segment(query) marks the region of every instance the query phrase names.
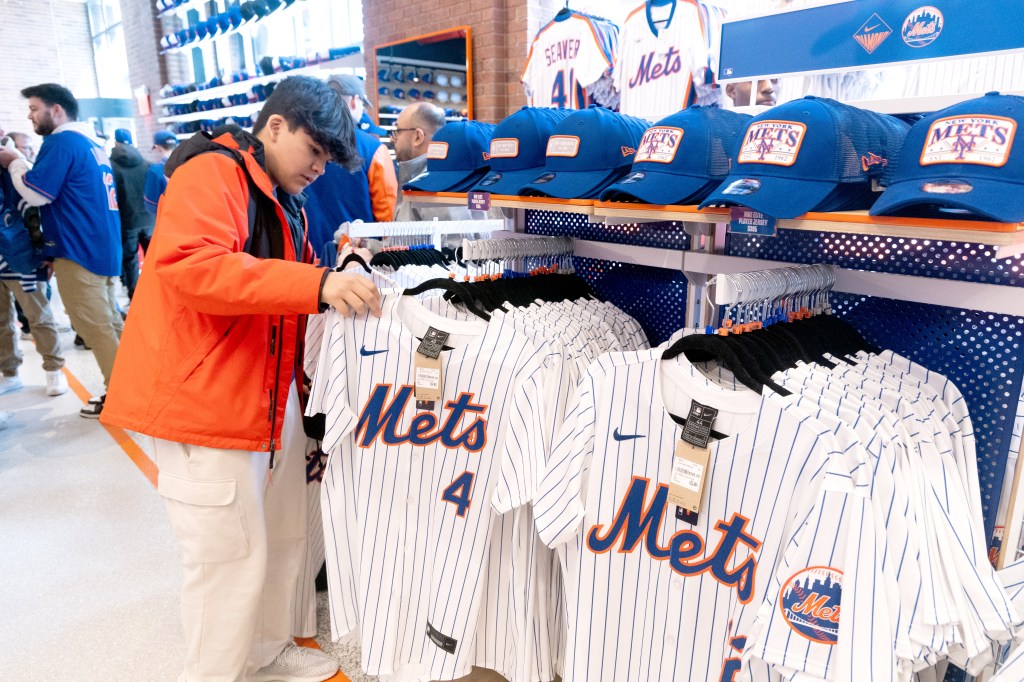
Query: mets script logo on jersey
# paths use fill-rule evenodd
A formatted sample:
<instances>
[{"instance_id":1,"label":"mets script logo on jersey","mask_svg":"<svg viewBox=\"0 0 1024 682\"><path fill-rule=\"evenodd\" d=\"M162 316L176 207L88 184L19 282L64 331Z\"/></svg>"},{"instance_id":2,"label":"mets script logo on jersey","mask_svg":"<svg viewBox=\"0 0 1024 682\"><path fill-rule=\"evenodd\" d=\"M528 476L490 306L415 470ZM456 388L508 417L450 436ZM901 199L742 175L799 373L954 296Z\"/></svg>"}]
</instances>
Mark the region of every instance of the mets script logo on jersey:
<instances>
[{"instance_id":1,"label":"mets script logo on jersey","mask_svg":"<svg viewBox=\"0 0 1024 682\"><path fill-rule=\"evenodd\" d=\"M922 6L910 13L906 18L902 27L902 36L905 43L912 48L919 48L927 46L936 40L942 32L944 25L944 18L942 12L934 6Z\"/></svg>"},{"instance_id":2,"label":"mets script logo on jersey","mask_svg":"<svg viewBox=\"0 0 1024 682\"><path fill-rule=\"evenodd\" d=\"M951 163L973 164L1000 167L1007 163L1012 145L1017 124L1011 119L1001 117L965 115L940 119L934 122L929 129L920 158L920 165Z\"/></svg>"},{"instance_id":3,"label":"mets script logo on jersey","mask_svg":"<svg viewBox=\"0 0 1024 682\"><path fill-rule=\"evenodd\" d=\"M806 125L797 122L766 120L754 123L747 129L738 158L738 163L759 163L786 166L791 166L796 162L806 131Z\"/></svg>"},{"instance_id":4,"label":"mets script logo on jersey","mask_svg":"<svg viewBox=\"0 0 1024 682\"><path fill-rule=\"evenodd\" d=\"M869 19L857 30L853 37L864 49L867 53L871 54L891 35L892 31L891 27L884 22L876 13L873 13Z\"/></svg>"},{"instance_id":5,"label":"mets script logo on jersey","mask_svg":"<svg viewBox=\"0 0 1024 682\"><path fill-rule=\"evenodd\" d=\"M641 140L634 162L671 163L675 157L684 134L683 129L672 127L655 127L647 130Z\"/></svg>"},{"instance_id":6,"label":"mets script logo on jersey","mask_svg":"<svg viewBox=\"0 0 1024 682\"><path fill-rule=\"evenodd\" d=\"M708 573L720 583L736 589L738 599L745 604L750 602L755 591L756 555L762 542L745 531L751 520L734 513L729 521L718 521L713 527L720 535L712 549L705 551L710 545L697 531L681 530L672 535L666 547L659 544L659 533L664 519L669 486L659 483L652 499L648 503L646 495L650 480L634 476L617 513L609 525L595 524L587 534L587 547L595 553L605 553L616 547L619 553L631 553L643 542L645 551L654 559L661 561L667 560L672 570L684 576L693 576ZM747 547L746 557L737 564L737 551L742 545Z\"/></svg>"},{"instance_id":7,"label":"mets script logo on jersey","mask_svg":"<svg viewBox=\"0 0 1024 682\"><path fill-rule=\"evenodd\" d=\"M637 71L628 83L628 88L635 88L658 79L682 72L682 63L680 52L674 47L670 47L662 60L653 50L641 58Z\"/></svg>"},{"instance_id":8,"label":"mets script logo on jersey","mask_svg":"<svg viewBox=\"0 0 1024 682\"><path fill-rule=\"evenodd\" d=\"M401 424L406 407L414 395L413 385L401 385L392 397L392 384L377 384L371 393L360 414L355 433L355 439L358 447L371 448L379 437L385 445L394 446L409 443L415 446L427 446L439 441L445 448L452 449L462 448L470 452L479 452L485 448L487 420L484 416L490 406L473 402L474 393L461 393L456 400L445 402L440 419L434 412L420 412L415 415L404 430ZM471 418L470 424L462 423Z\"/></svg>"},{"instance_id":9,"label":"mets script logo on jersey","mask_svg":"<svg viewBox=\"0 0 1024 682\"><path fill-rule=\"evenodd\" d=\"M427 159L442 160L447 159L448 153L448 143L444 142L431 142L428 148Z\"/></svg>"},{"instance_id":10,"label":"mets script logo on jersey","mask_svg":"<svg viewBox=\"0 0 1024 682\"><path fill-rule=\"evenodd\" d=\"M519 150L519 140L515 138L496 138L491 141L490 148L490 158L514 158L518 156Z\"/></svg>"},{"instance_id":11,"label":"mets script logo on jersey","mask_svg":"<svg viewBox=\"0 0 1024 682\"><path fill-rule=\"evenodd\" d=\"M800 635L813 642L834 645L838 640L843 576L842 572L830 567L817 566L803 569L789 578L780 591L779 606L786 621L791 628Z\"/></svg>"}]
</instances>

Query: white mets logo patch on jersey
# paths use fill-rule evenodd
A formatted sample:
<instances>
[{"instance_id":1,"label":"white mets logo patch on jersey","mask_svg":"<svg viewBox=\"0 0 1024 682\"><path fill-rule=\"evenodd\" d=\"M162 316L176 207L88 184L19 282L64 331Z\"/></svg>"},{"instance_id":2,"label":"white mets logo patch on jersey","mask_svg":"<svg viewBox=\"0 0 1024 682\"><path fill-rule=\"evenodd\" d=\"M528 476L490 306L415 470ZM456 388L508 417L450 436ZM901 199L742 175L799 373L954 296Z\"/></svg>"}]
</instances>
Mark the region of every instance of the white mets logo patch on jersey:
<instances>
[{"instance_id":1,"label":"white mets logo patch on jersey","mask_svg":"<svg viewBox=\"0 0 1024 682\"><path fill-rule=\"evenodd\" d=\"M920 159L921 166L947 163L970 164L1000 167L1007 164L1017 125L1014 120L1002 117L964 115L939 119L929 128Z\"/></svg>"},{"instance_id":2,"label":"white mets logo patch on jersey","mask_svg":"<svg viewBox=\"0 0 1024 682\"><path fill-rule=\"evenodd\" d=\"M797 122L769 120L755 122L749 126L744 136L742 147L738 156L738 163L759 163L786 166L791 166L796 162L807 128L804 124Z\"/></svg>"},{"instance_id":3,"label":"white mets logo patch on jersey","mask_svg":"<svg viewBox=\"0 0 1024 682\"><path fill-rule=\"evenodd\" d=\"M786 622L796 633L813 642L834 645L838 640L843 576L842 572L831 567L816 566L804 569L791 576L782 587L779 598L779 607Z\"/></svg>"},{"instance_id":4,"label":"white mets logo patch on jersey","mask_svg":"<svg viewBox=\"0 0 1024 682\"><path fill-rule=\"evenodd\" d=\"M580 138L576 136L560 135L554 135L549 138L548 144L546 150L546 156L565 157L573 157L577 156L580 145Z\"/></svg>"},{"instance_id":5,"label":"white mets logo patch on jersey","mask_svg":"<svg viewBox=\"0 0 1024 682\"><path fill-rule=\"evenodd\" d=\"M519 150L519 140L515 138L496 138L491 141L490 148L490 158L514 158L518 156Z\"/></svg>"},{"instance_id":6,"label":"white mets logo patch on jersey","mask_svg":"<svg viewBox=\"0 0 1024 682\"><path fill-rule=\"evenodd\" d=\"M431 142L428 148L427 157L428 159L443 160L447 158L448 154L448 143L444 142Z\"/></svg>"},{"instance_id":7,"label":"white mets logo patch on jersey","mask_svg":"<svg viewBox=\"0 0 1024 682\"><path fill-rule=\"evenodd\" d=\"M645 132L637 150L634 162L672 163L677 153L684 133L682 129L674 127L652 127Z\"/></svg>"}]
</instances>

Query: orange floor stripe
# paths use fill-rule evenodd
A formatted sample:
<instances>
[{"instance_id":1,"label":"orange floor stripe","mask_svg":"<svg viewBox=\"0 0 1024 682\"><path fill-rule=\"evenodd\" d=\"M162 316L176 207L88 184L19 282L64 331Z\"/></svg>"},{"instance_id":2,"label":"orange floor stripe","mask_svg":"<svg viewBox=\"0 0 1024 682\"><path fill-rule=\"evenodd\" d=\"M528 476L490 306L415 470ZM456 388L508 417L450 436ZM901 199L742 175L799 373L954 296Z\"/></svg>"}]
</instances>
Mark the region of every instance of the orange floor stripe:
<instances>
[{"instance_id":1,"label":"orange floor stripe","mask_svg":"<svg viewBox=\"0 0 1024 682\"><path fill-rule=\"evenodd\" d=\"M125 453L155 488L157 482L157 467L130 435L121 428L101 424ZM92 396L73 374L65 367L63 371L68 381L69 387L85 405Z\"/></svg>"},{"instance_id":2,"label":"orange floor stripe","mask_svg":"<svg viewBox=\"0 0 1024 682\"><path fill-rule=\"evenodd\" d=\"M141 448L131 437L127 432L120 428L101 424L136 466L151 483L155 487L157 483L157 467ZM63 370L70 388L83 403L87 404L92 395L66 367ZM314 638L295 638L297 644L308 648L321 649ZM324 682L352 682L340 669L337 674Z\"/></svg>"}]
</instances>

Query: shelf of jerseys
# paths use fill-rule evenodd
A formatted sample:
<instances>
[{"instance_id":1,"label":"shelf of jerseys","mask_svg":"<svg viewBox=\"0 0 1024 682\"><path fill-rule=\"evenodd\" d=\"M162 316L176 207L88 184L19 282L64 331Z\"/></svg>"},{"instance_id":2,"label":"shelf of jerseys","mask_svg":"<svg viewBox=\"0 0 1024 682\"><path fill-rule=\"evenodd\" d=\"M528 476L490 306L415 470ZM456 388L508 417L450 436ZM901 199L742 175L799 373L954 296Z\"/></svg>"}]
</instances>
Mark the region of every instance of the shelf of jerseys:
<instances>
[{"instance_id":1,"label":"shelf of jerseys","mask_svg":"<svg viewBox=\"0 0 1024 682\"><path fill-rule=\"evenodd\" d=\"M583 109L593 102L630 115L659 119L692 104L714 105L721 101L721 91L714 82L715 63L725 11L715 4L691 0L650 0L633 10L620 28L610 21L565 8L539 31L532 42L522 80L531 106Z\"/></svg>"},{"instance_id":2,"label":"shelf of jerseys","mask_svg":"<svg viewBox=\"0 0 1024 682\"><path fill-rule=\"evenodd\" d=\"M869 209L871 215L980 220L1016 224L1024 220L1024 144L1013 144L1024 117L1024 97L991 93L935 112L911 124L893 116L867 111L825 98L808 97L779 105L754 117L710 107L690 107L653 124L599 107L576 111L525 107L495 126L474 122L454 122L439 130L428 150L427 171L407 184L406 189L430 192L486 191L495 194L666 205L745 206L775 218L792 219L809 212L831 212Z\"/></svg>"},{"instance_id":3,"label":"shelf of jerseys","mask_svg":"<svg viewBox=\"0 0 1024 682\"><path fill-rule=\"evenodd\" d=\"M427 285L384 293L381 317L326 314L311 320L308 339L312 388L306 415L324 415L322 504L333 638L356 637L366 673L424 680L455 680L476 665L494 669L513 682L653 680L681 682L728 679L903 680L948 660L974 673L991 664L1020 627L1021 613L987 559L972 424L963 397L949 380L894 353L869 347L853 329L829 315L803 315L741 335L679 334L652 349L638 324L618 309L588 296L586 286L564 274L472 283L458 264L390 264L365 275L401 287ZM696 514L669 502L669 490L682 479L676 454L682 433L702 412L714 411ZM439 402L416 403L417 347L432 328L445 333Z\"/></svg>"}]
</instances>

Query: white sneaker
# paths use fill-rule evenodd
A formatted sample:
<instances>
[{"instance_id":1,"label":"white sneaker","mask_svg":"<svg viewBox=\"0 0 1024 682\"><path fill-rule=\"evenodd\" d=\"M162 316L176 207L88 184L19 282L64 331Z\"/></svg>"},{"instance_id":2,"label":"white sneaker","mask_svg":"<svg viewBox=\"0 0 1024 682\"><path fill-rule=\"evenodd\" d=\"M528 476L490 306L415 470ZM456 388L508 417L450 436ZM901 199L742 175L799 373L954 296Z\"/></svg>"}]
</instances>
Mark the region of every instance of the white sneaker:
<instances>
[{"instance_id":1,"label":"white sneaker","mask_svg":"<svg viewBox=\"0 0 1024 682\"><path fill-rule=\"evenodd\" d=\"M334 676L339 670L338 661L319 650L305 647L300 647L293 643L289 643L273 662L262 668L249 678L250 682L321 682Z\"/></svg>"},{"instance_id":2,"label":"white sneaker","mask_svg":"<svg viewBox=\"0 0 1024 682\"><path fill-rule=\"evenodd\" d=\"M5 376L0 379L0 395L18 390L22 388L22 380L17 376Z\"/></svg>"},{"instance_id":3,"label":"white sneaker","mask_svg":"<svg viewBox=\"0 0 1024 682\"><path fill-rule=\"evenodd\" d=\"M46 394L49 396L58 396L67 392L69 388L65 377L62 370L46 371Z\"/></svg>"}]
</instances>

